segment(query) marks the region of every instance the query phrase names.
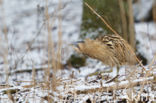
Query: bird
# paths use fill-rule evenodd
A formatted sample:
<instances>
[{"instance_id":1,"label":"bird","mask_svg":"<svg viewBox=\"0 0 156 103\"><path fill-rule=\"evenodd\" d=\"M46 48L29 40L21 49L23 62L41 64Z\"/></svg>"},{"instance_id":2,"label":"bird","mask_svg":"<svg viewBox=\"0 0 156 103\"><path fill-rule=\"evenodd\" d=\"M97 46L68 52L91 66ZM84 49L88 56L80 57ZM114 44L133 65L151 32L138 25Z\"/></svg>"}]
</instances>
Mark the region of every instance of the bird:
<instances>
[{"instance_id":1,"label":"bird","mask_svg":"<svg viewBox=\"0 0 156 103\"><path fill-rule=\"evenodd\" d=\"M117 35L113 34L115 35L106 35L100 36L95 39L92 39L88 38L82 41L78 41L73 43L75 51L77 51L77 52L88 56L94 59L95 59L99 60L103 62L103 64L110 66L111 68L115 66L116 66L117 70L117 76L119 71L120 66L125 65L133 65L137 64L136 55L133 48L129 45L127 41L122 38L121 36Z\"/></svg>"}]
</instances>

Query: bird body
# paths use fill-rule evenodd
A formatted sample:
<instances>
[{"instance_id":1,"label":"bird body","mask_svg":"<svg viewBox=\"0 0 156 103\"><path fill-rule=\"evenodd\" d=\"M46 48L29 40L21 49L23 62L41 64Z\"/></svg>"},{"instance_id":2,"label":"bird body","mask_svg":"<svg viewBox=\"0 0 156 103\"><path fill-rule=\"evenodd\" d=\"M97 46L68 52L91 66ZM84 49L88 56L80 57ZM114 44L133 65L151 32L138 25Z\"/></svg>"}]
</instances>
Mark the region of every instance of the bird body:
<instances>
[{"instance_id":1,"label":"bird body","mask_svg":"<svg viewBox=\"0 0 156 103\"><path fill-rule=\"evenodd\" d=\"M112 66L127 65L133 65L137 63L136 58L136 56L133 49L132 48L128 43L127 41L126 41L121 37L117 35L105 35L97 38L96 40L86 39L85 40L81 42L77 42L75 49L77 51L80 53L84 54L92 58L97 59L101 61L105 64L114 67Z\"/></svg>"}]
</instances>

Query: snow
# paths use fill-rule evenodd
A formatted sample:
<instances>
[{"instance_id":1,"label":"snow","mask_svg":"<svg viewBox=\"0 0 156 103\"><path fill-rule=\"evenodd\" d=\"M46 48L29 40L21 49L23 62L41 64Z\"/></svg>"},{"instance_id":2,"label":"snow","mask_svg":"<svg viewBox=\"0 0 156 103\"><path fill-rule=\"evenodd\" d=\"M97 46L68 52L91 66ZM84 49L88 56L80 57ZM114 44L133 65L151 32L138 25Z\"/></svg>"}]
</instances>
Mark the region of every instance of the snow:
<instances>
[{"instance_id":1,"label":"snow","mask_svg":"<svg viewBox=\"0 0 156 103\"><path fill-rule=\"evenodd\" d=\"M136 20L139 21L146 19L149 15L150 10L152 9L152 5L153 5L155 1L153 0L141 0L137 1L137 3L134 3L133 6L133 13Z\"/></svg>"},{"instance_id":2,"label":"snow","mask_svg":"<svg viewBox=\"0 0 156 103\"><path fill-rule=\"evenodd\" d=\"M136 38L139 42L139 45L137 47L139 52L142 53L143 57L144 55L146 59L147 57L148 63L150 63L156 53L156 44L155 46L156 40L155 36L156 34L156 24L152 22L147 23L143 22L144 23L136 23L135 26L136 34Z\"/></svg>"},{"instance_id":3,"label":"snow","mask_svg":"<svg viewBox=\"0 0 156 103\"><path fill-rule=\"evenodd\" d=\"M48 36L46 28L45 15L45 1L41 0L10 0L3 0L3 7L4 13L0 15L0 22L4 16L4 21L0 25L3 29L5 23L7 27L7 40L5 39L4 32L0 28L0 71L1 69L0 77L1 79L0 84L6 85L4 86L0 85L0 103L10 103L9 96L8 94L4 93L4 91L11 90L19 90L11 95L15 97L17 102L20 103L20 102L25 103L27 102L32 103L36 102L37 103L43 102L44 103L48 103L48 96L57 102L75 102L73 101L83 103L87 100L106 101L115 101L113 95L117 95L118 100L127 99L129 98L128 91L130 89L121 89L117 90L115 87L113 91L97 91L93 93L76 94L77 91L81 91L90 90L104 87L108 88L115 85L124 85L129 83L127 74L128 75L134 72L134 76L129 79L135 83L140 82L146 80L152 81L155 77L151 76L156 74L156 70L154 66L150 73L152 74L146 78L143 75L141 78L141 67L130 67L124 66L120 68L119 74L118 81L107 82L117 75L117 71L115 66L112 72L108 72L112 69L111 68L98 61L90 59L87 59L87 65L78 69L74 68L57 71L56 75L57 81L53 81L49 88L45 85L46 80L45 77L45 73L49 66L47 62L48 60ZM58 6L59 0L49 0L48 5L49 12L51 24L53 24L51 29L52 39L54 42L55 49L57 49L58 33L58 23L59 21L57 17L60 13L62 16L62 33L63 51L62 58L63 62L68 59L68 58L73 51L69 44L74 41L78 39L80 33L80 29L82 13L82 0L62 0L63 8L64 9L58 10ZM139 52L143 54L148 60L148 63L150 63L156 52L155 46L156 32L156 25L152 22L147 23L135 23L136 37L139 42L138 48ZM148 93L142 93L141 96L150 96L150 100L154 100L156 93L153 89L150 83L145 85L144 89ZM141 86L137 86L133 88L136 93L135 98L140 91ZM57 91L54 91L51 85L53 84L57 84L57 82L60 84L56 86ZM4 55L7 55L8 63L9 64L5 64ZM35 70L35 78L33 78L33 67ZM100 75L89 75L96 72ZM34 85L34 80L38 82ZM147 65L146 69L149 70ZM96 33L92 33L93 36ZM51 83L50 81L52 78L48 81ZM7 72L7 68L9 69ZM102 74L103 78L101 76Z\"/></svg>"},{"instance_id":4,"label":"snow","mask_svg":"<svg viewBox=\"0 0 156 103\"><path fill-rule=\"evenodd\" d=\"M48 36L45 27L44 18L45 20L44 12L45 14L45 1L41 0L24 0L20 1L16 0L4 0L3 2L3 6L0 10L4 11L0 15L1 21L3 21L4 22L0 24L0 28L4 26L3 23L6 24L8 31L7 35L8 39L8 43L6 43L6 41L4 37L3 33L0 29L0 37L1 35L0 46L1 50L0 53L1 57L0 58L1 66L0 64L1 75L1 79L0 83L1 83L5 84L6 82L7 75L4 74L6 74L6 70L4 69L5 65L3 65L5 59L1 56L6 53L7 48L9 48L8 54L9 76L8 81L9 85L17 86L21 86L30 85L32 80L32 68L39 68L35 70L37 75L36 79L39 81L43 81L44 75L44 70L49 66L45 65L48 59L47 55L48 41L47 42ZM64 60L68 59L68 58L72 52L71 49L68 44L78 39L79 35L81 21L82 9L82 1L80 0L72 1L68 0L64 0L62 1L63 7L59 12L58 7L58 0L52 0L54 1L49 1L48 4L49 13L52 17L53 18L59 14L62 14L62 32L63 50L69 52L64 52L63 57ZM55 18L55 19L53 24L52 33L55 38L52 38L56 43L58 39L57 34L58 36L58 18ZM40 97L34 98L39 101L40 101ZM30 49L29 47L29 43L30 45L32 41L32 44ZM23 73L23 71L28 71L30 72ZM30 94L27 98L31 97L31 92ZM39 92L43 94L45 92ZM36 10L39 9L39 11ZM68 15L65 14L68 13ZM7 97L6 94L5 97Z\"/></svg>"}]
</instances>

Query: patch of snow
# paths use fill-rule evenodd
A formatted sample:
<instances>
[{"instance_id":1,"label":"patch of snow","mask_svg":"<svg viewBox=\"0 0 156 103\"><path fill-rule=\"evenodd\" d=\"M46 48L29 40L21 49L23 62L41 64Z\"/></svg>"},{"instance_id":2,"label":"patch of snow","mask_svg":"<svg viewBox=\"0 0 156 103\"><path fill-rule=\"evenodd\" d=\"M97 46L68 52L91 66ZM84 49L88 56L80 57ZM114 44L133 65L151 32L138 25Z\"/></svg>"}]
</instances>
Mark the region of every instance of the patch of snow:
<instances>
[{"instance_id":1,"label":"patch of snow","mask_svg":"<svg viewBox=\"0 0 156 103\"><path fill-rule=\"evenodd\" d=\"M156 35L155 37L156 33L156 24L153 22L151 22L147 23L143 22L141 23L136 23L135 26L136 34L136 38L139 42L138 46L137 47L138 51L144 56L145 56L146 59L147 57L148 63L150 63L156 53L156 44L155 46L156 40Z\"/></svg>"},{"instance_id":2,"label":"patch of snow","mask_svg":"<svg viewBox=\"0 0 156 103\"><path fill-rule=\"evenodd\" d=\"M137 2L133 4L133 10L134 16L137 21L140 21L145 19L149 16L150 12L149 14L150 10L152 10L152 7L154 3L154 0L138 0Z\"/></svg>"}]
</instances>

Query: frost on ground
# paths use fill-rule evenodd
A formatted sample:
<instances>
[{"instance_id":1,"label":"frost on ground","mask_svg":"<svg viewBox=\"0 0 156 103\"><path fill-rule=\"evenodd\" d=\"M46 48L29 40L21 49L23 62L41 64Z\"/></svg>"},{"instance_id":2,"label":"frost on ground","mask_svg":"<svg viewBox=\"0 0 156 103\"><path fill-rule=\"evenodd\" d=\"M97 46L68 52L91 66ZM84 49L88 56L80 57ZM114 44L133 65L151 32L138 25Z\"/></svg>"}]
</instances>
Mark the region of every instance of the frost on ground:
<instances>
[{"instance_id":1,"label":"frost on ground","mask_svg":"<svg viewBox=\"0 0 156 103\"><path fill-rule=\"evenodd\" d=\"M108 71L111 68L106 67L101 63L92 62L92 63L87 66L80 68L80 70L73 69L60 71L58 72L57 77L55 84L57 84L56 89L52 89L52 87L47 88L46 83L45 85L44 81L33 83L32 81L30 86L30 84L21 86L6 86L2 87L1 85L0 94L2 103L5 101L10 102L8 101L25 102L35 102L39 103L44 102L51 102L53 101L61 103L74 103L95 102L93 101L100 102L119 102L126 103L126 101L131 102L133 101L148 102L156 101L156 67L152 66L147 66L145 67L146 71L142 71L141 67L121 67L119 73L120 74L117 79L112 80L112 79L116 74L115 70L117 69L113 67L113 72ZM96 71L100 73L96 75L89 75L92 73L96 72Z\"/></svg>"},{"instance_id":2,"label":"frost on ground","mask_svg":"<svg viewBox=\"0 0 156 103\"><path fill-rule=\"evenodd\" d=\"M116 75L116 68L113 68L113 71L110 71L110 68L104 65L100 62L95 61L89 59L87 65L78 69L74 68L62 70L57 73L55 79L53 80L54 75L51 72L50 76L53 78L48 78L49 82L45 81L46 78L45 71L49 68L48 63L48 36L46 28L45 15L45 3L41 0L34 1L28 0L3 0L3 8L0 8L4 10L4 12L0 14L0 20L3 20L4 22L0 24L0 27L5 27L6 24L6 28L8 41L5 36L3 28L0 31L0 50L0 71L1 69L0 78L0 103L9 103L12 101L19 103L28 103L59 102L67 102L69 103L74 102L81 103L94 101L99 102L114 102L118 101L122 102L131 101L156 101L156 72L155 61L150 65L145 67L146 71L142 69L143 68L138 66L134 67L130 67L126 66L121 67L119 74L121 74L117 78L113 79ZM54 45L55 47L58 40L58 20L57 16L62 12L62 27L63 57L64 61L68 58L72 51L68 44L78 39L80 29L82 9L82 0L62 0L63 9L59 10L57 5L59 0L51 0L53 1L48 3L49 13L51 18L56 17L51 28L53 36L52 40L54 40ZM152 60L156 51L155 48L155 37L156 31L154 23L140 23L135 25L136 27L136 36L139 43L138 47L140 52L146 57L147 57L150 64ZM145 34L149 33L149 35Z\"/></svg>"},{"instance_id":3,"label":"frost on ground","mask_svg":"<svg viewBox=\"0 0 156 103\"><path fill-rule=\"evenodd\" d=\"M17 80L21 81L21 80L25 81L33 79L31 73L32 68L37 68L36 72L38 70L40 75L42 70L47 68L48 58L48 46L48 42L47 23L45 14L46 10L46 1L40 0L21 0L23 1L15 0L4 0L2 4L2 6L0 6L0 11L4 11L0 14L0 21L4 21L0 24L0 50L1 48L0 55L0 71L1 71L0 75L2 79L1 79L0 83L6 83L6 80L10 83ZM62 6L59 10L58 4L59 4L58 0L54 0L50 1L47 4L49 16L50 16L51 34L50 34L52 38L51 39L54 43L54 48L58 49L57 48L59 28L59 23L58 16L61 15L62 23L61 21L62 45L62 62L64 63L69 57L73 51L70 51L73 49L68 45L72 42L77 40L79 36L80 26L81 22L82 8L82 1L80 0L73 1L69 0L63 0L62 2ZM21 75L20 75L23 70L23 72L27 71L27 72ZM9 75L8 79L6 75L2 75L5 74ZM43 78L41 74L41 76L37 78ZM3 35L7 33L7 36ZM31 69L31 70L27 70L28 68ZM15 73L18 72L18 75Z\"/></svg>"}]
</instances>

